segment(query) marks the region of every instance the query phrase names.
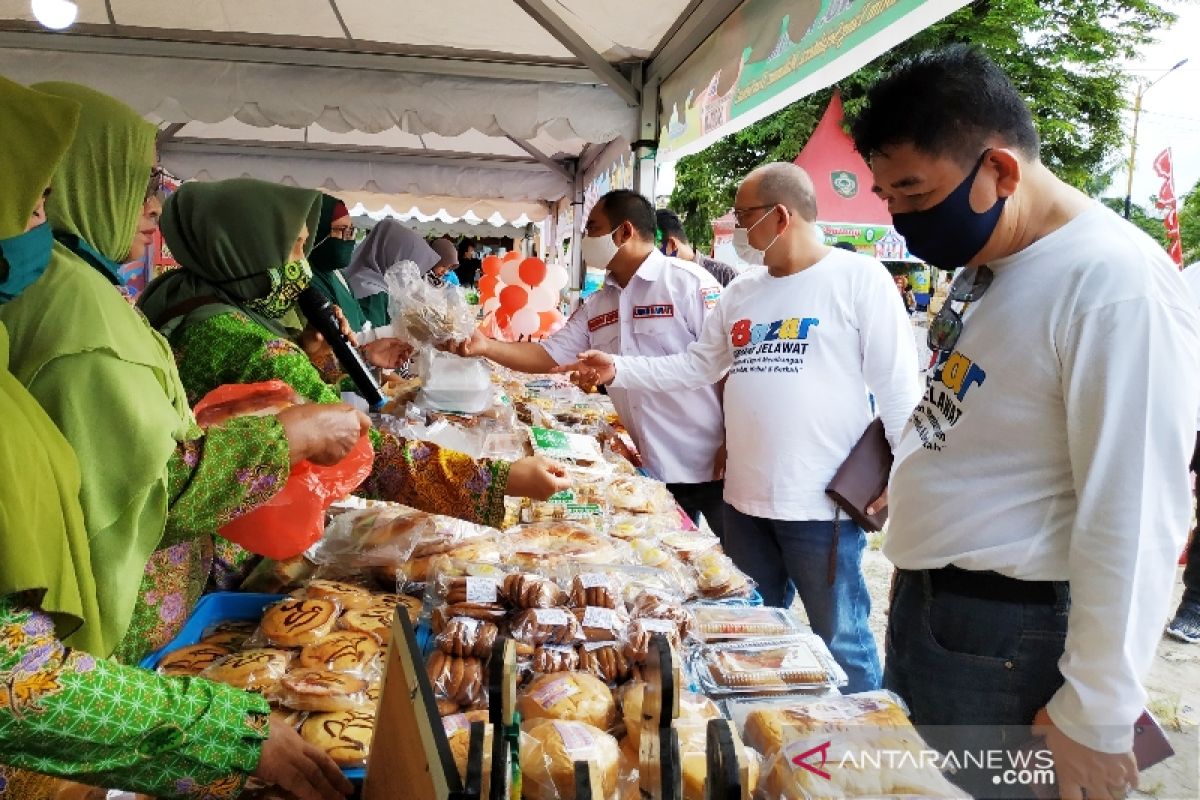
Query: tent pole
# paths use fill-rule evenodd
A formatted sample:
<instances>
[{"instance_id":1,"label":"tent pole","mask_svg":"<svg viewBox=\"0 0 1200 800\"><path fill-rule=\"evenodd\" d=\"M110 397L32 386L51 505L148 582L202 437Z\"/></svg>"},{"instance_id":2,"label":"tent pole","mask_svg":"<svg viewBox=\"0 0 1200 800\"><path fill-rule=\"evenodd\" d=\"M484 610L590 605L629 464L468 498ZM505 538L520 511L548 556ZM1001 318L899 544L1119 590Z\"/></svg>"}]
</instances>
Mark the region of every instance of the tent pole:
<instances>
[{"instance_id":1,"label":"tent pole","mask_svg":"<svg viewBox=\"0 0 1200 800\"><path fill-rule=\"evenodd\" d=\"M634 158L634 189L649 199L653 205L655 201L656 159L658 146L659 126L659 81L653 78L643 85L645 64L635 65L633 75L634 85L638 88L640 97L638 139L630 145Z\"/></svg>"},{"instance_id":2,"label":"tent pole","mask_svg":"<svg viewBox=\"0 0 1200 800\"><path fill-rule=\"evenodd\" d=\"M584 285L584 268L581 257L580 248L585 221L583 217L585 186L583 180L584 174L578 163L574 171L570 201L572 208L572 230L569 253L569 264L570 286L574 298L578 298L578 293ZM569 311L573 311L576 303L572 302Z\"/></svg>"}]
</instances>

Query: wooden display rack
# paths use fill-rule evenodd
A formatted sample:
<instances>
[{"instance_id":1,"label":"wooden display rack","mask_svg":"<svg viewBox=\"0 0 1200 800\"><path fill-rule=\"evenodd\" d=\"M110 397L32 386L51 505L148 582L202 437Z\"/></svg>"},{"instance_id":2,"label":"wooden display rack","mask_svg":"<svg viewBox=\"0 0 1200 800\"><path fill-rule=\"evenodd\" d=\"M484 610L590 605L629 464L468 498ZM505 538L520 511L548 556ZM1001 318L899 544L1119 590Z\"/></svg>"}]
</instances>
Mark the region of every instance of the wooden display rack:
<instances>
[{"instance_id":1,"label":"wooden display rack","mask_svg":"<svg viewBox=\"0 0 1200 800\"><path fill-rule=\"evenodd\" d=\"M654 633L651 640L643 673L647 683L643 691L639 762L639 779L641 796L649 800L682 800L682 766L679 748L678 734L673 725L680 712L680 695L681 673L677 657L664 634Z\"/></svg>"},{"instance_id":2,"label":"wooden display rack","mask_svg":"<svg viewBox=\"0 0 1200 800\"><path fill-rule=\"evenodd\" d=\"M362 800L509 800L514 782L519 786L519 774L516 769L515 700L516 691L515 646L511 639L498 638L489 667L489 719L493 732L490 759L484 758L485 723L476 723L471 726L466 783L462 781L452 754L412 624L404 613L397 613L393 622L392 635ZM490 760L489 795L482 795L485 764Z\"/></svg>"}]
</instances>

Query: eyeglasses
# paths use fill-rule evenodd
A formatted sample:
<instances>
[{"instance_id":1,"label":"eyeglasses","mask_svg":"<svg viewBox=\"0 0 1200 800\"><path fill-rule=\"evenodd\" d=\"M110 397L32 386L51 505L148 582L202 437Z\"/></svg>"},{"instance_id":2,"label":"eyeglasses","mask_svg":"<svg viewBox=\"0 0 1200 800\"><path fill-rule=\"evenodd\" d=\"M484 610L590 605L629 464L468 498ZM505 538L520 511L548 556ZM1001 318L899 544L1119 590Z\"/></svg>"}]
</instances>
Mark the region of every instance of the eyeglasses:
<instances>
[{"instance_id":1,"label":"eyeglasses","mask_svg":"<svg viewBox=\"0 0 1200 800\"><path fill-rule=\"evenodd\" d=\"M734 208L733 211L737 224L741 226L745 226L746 216L755 211L774 208L776 204L767 204L765 205L760 205L743 208Z\"/></svg>"},{"instance_id":2,"label":"eyeglasses","mask_svg":"<svg viewBox=\"0 0 1200 800\"><path fill-rule=\"evenodd\" d=\"M952 303L959 302L969 304L977 301L984 295L991 284L994 276L989 267L983 265L976 268L964 269L955 279L950 287L946 301L930 324L927 340L927 345L935 354L952 350L961 336L964 324L962 313L954 309Z\"/></svg>"},{"instance_id":3,"label":"eyeglasses","mask_svg":"<svg viewBox=\"0 0 1200 800\"><path fill-rule=\"evenodd\" d=\"M165 168L160 165L156 165L152 169L145 197L148 199L161 193L166 189L172 188L181 182L168 172Z\"/></svg>"},{"instance_id":4,"label":"eyeglasses","mask_svg":"<svg viewBox=\"0 0 1200 800\"><path fill-rule=\"evenodd\" d=\"M346 227L339 227L331 228L328 238L343 240L353 240L356 236L356 230L354 226L348 226Z\"/></svg>"}]
</instances>

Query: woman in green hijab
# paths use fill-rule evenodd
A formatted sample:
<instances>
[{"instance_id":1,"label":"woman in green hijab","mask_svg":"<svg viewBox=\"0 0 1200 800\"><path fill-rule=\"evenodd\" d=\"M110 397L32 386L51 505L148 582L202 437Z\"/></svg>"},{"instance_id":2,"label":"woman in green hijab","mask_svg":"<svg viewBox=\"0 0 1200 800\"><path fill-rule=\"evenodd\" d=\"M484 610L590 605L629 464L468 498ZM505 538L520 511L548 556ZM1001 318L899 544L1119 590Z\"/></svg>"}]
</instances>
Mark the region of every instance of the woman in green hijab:
<instances>
[{"instance_id":1,"label":"woman in green hijab","mask_svg":"<svg viewBox=\"0 0 1200 800\"><path fill-rule=\"evenodd\" d=\"M356 333L362 332L367 320L350 290L342 272L349 266L355 246L353 222L346 205L339 199L327 194L322 194L320 216L316 230L312 238L315 244L308 258L314 274L312 283L333 303L341 308L351 329Z\"/></svg>"},{"instance_id":2,"label":"woman in green hijab","mask_svg":"<svg viewBox=\"0 0 1200 800\"><path fill-rule=\"evenodd\" d=\"M80 468L73 450L34 398L9 371L8 329L0 324L0 418L5 426L0 441L0 755L0 797L40 800L54 795L55 775L90 784L122 787L165 797L235 797L250 772L309 798L337 797L345 787L331 761L308 748L287 726L272 726L267 705L260 697L207 681L174 679L107 661L107 624L102 615L117 588L101 579L94 562L106 552L90 541L80 503ZM0 115L5 121L6 144L20 143L0 150L0 172L9 178L0 195L0 286L12 300L37 283L51 262L53 244L42 201L55 166L69 146L81 113L79 103L30 90L0 78ZM298 770L317 769L318 781L294 780Z\"/></svg>"},{"instance_id":3,"label":"woman in green hijab","mask_svg":"<svg viewBox=\"0 0 1200 800\"><path fill-rule=\"evenodd\" d=\"M312 280L302 246L308 231L316 229L320 205L318 193L247 179L185 184L166 202L162 222L164 239L182 268L159 277L144 292L138 305L173 345L188 399L198 399L217 385L281 379L314 403L335 403L339 397L277 321ZM373 472L357 492L363 496L400 502L429 511L496 526L504 517L504 494L544 498L566 487L561 467L543 459L529 457L513 464L497 460L480 460L424 442L402 440L388 433L372 430L376 456Z\"/></svg>"},{"instance_id":4,"label":"woman in green hijab","mask_svg":"<svg viewBox=\"0 0 1200 800\"><path fill-rule=\"evenodd\" d=\"M105 264L123 261L139 228L154 159L155 128L126 106L100 93L73 84L42 84L39 91L76 101L81 109L78 133L55 172L47 213L57 239L46 271L17 297L0 307L0 318L12 337L12 372L42 405L75 450L82 470L81 498L97 584L109 587L102 599L99 655L131 663L175 637L200 594L210 571L214 531L275 495L284 482L303 442L312 441L300 428L316 424L311 418L290 416L239 418L201 434L194 421L168 345L125 300ZM355 437L363 422L348 409L332 409L330 436Z\"/></svg>"}]
</instances>

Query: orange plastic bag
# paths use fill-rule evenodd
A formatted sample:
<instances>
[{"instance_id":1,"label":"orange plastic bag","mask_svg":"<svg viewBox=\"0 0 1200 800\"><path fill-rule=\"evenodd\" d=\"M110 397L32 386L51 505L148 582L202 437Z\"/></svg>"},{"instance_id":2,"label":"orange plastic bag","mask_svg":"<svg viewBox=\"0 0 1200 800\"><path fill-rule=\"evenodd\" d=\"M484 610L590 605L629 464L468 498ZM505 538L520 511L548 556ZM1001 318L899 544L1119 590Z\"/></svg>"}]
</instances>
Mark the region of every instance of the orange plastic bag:
<instances>
[{"instance_id":1,"label":"orange plastic bag","mask_svg":"<svg viewBox=\"0 0 1200 800\"><path fill-rule=\"evenodd\" d=\"M374 454L369 439L364 435L344 459L333 466L320 466L305 460L293 465L286 486L270 500L221 528L218 534L253 553L280 560L298 556L319 540L324 532L325 512L332 503L344 497L360 485L371 472ZM273 414L300 401L293 389L282 381L275 380L263 383L221 386L206 395L194 408L199 425L207 428L238 416Z\"/></svg>"}]
</instances>

